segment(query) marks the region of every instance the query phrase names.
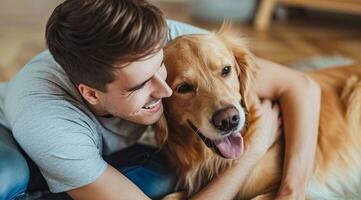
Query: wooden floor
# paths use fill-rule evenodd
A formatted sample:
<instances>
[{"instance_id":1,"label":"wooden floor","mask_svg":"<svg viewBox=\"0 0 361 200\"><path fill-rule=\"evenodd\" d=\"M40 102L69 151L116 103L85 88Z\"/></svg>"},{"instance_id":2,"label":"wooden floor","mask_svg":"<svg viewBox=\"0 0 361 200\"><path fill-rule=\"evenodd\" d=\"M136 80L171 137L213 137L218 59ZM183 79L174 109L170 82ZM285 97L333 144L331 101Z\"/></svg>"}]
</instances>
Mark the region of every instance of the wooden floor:
<instances>
[{"instance_id":1,"label":"wooden floor","mask_svg":"<svg viewBox=\"0 0 361 200\"><path fill-rule=\"evenodd\" d=\"M357 62L361 62L361 19L346 17L324 17L306 16L300 15L300 17L287 20L277 20L273 22L270 30L266 32L259 32L255 31L250 23L246 24L236 23L233 26L243 34L241 35L250 39L250 46L257 56L265 58L287 65L313 56L324 55L339 55L351 58ZM34 1L14 0L0 0L0 81L4 81L9 79L30 59L45 48L44 41L44 32L46 21L52 11L58 3L62 2L62 0L38 0ZM220 27L219 23L210 23L203 21L192 19L189 13L189 6L184 3L171 3L158 0L153 0L153 2L165 11L166 15L170 18L178 20L211 30L215 30Z\"/></svg>"}]
</instances>

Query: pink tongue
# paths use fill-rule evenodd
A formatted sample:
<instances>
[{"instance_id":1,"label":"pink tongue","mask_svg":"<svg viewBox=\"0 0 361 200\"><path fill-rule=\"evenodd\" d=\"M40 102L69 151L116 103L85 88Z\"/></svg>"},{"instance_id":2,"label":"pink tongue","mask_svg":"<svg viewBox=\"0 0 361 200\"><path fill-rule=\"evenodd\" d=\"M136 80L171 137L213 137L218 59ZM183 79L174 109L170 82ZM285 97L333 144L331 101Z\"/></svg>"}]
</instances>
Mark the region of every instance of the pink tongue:
<instances>
[{"instance_id":1,"label":"pink tongue","mask_svg":"<svg viewBox=\"0 0 361 200\"><path fill-rule=\"evenodd\" d=\"M234 159L240 156L243 152L243 139L240 133L232 133L231 135L221 140L215 141L214 142L221 154L226 158L230 159Z\"/></svg>"}]
</instances>

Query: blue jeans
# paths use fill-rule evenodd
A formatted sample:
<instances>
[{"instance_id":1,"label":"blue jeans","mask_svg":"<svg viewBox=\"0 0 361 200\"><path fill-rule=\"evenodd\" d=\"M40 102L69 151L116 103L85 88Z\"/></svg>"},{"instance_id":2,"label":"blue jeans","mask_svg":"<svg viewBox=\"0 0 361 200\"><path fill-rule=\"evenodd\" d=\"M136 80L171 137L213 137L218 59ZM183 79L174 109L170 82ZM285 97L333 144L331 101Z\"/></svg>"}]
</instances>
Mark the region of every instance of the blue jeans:
<instances>
[{"instance_id":1,"label":"blue jeans","mask_svg":"<svg viewBox=\"0 0 361 200\"><path fill-rule=\"evenodd\" d=\"M175 175L174 171L169 168L167 161L163 154L159 152L156 148L139 144L137 144L129 148L120 151L105 157L104 158L108 163L118 170L135 184L148 196L153 199L157 199L174 191ZM32 192L40 190L48 190L45 180L34 163L21 149L14 140L9 130L0 125L0 200L7 200L20 199L27 192ZM41 199L72 199L65 193L49 194L42 197Z\"/></svg>"}]
</instances>

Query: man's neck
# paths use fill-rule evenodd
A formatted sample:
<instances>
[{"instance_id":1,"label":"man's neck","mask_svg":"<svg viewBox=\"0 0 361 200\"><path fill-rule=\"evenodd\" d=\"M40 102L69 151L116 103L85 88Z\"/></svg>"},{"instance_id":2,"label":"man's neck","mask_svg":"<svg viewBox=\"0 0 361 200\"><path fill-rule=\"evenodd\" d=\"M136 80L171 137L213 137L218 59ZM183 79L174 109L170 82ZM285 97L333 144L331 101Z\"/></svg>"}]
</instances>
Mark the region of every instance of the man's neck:
<instances>
[{"instance_id":1,"label":"man's neck","mask_svg":"<svg viewBox=\"0 0 361 200\"><path fill-rule=\"evenodd\" d=\"M105 111L106 110L101 107L102 106L96 105L89 104L86 100L85 103L86 103L88 107L95 116L99 117L103 117L108 118L113 117L113 115Z\"/></svg>"}]
</instances>

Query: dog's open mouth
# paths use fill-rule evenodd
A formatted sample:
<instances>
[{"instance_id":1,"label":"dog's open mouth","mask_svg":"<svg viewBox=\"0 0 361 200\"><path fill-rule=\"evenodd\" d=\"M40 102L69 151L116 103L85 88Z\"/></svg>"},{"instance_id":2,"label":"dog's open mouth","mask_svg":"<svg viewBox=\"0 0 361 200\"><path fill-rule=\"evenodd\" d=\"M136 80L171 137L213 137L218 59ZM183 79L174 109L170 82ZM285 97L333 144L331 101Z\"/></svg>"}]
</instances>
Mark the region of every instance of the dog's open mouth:
<instances>
[{"instance_id":1,"label":"dog's open mouth","mask_svg":"<svg viewBox=\"0 0 361 200\"><path fill-rule=\"evenodd\" d=\"M217 140L212 140L208 138L202 133L199 130L192 122L188 120L188 122L191 127L198 135L200 137L207 147L214 149L215 152L221 156L228 159L233 159L237 158L242 154L244 149L243 138L240 132L233 132L225 136L221 139Z\"/></svg>"}]
</instances>

